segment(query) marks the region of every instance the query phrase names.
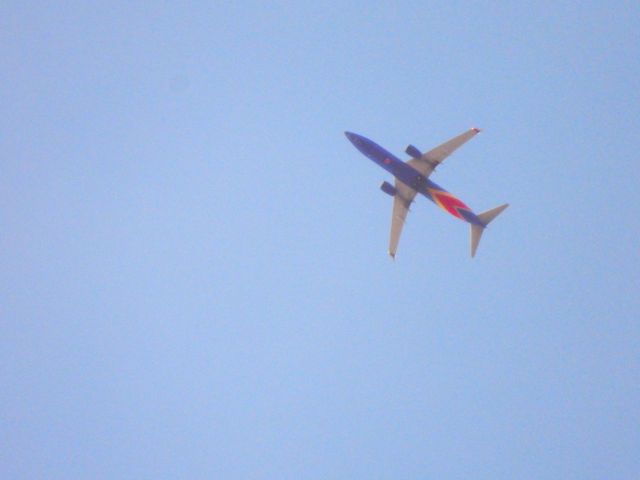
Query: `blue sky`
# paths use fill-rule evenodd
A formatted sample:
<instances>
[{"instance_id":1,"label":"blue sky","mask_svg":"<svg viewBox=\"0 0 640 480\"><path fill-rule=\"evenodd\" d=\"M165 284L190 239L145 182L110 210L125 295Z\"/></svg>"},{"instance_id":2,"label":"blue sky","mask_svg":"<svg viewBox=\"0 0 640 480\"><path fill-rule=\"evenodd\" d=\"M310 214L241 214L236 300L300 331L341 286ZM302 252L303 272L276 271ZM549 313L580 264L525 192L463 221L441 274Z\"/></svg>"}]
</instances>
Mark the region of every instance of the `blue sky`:
<instances>
[{"instance_id":1,"label":"blue sky","mask_svg":"<svg viewBox=\"0 0 640 480\"><path fill-rule=\"evenodd\" d=\"M351 2L186 2L4 2L0 7L0 210L3 232L0 236L0 477L5 478L98 478L345 479L349 478L630 479L640 475L640 294L638 169L640 10L635 2L536 2L527 6L490 2ZM512 205L487 230L475 259L468 258L468 226L444 214L424 198L414 204L394 263L386 256L391 200L377 188L389 176L357 152L343 136L344 129L364 134L399 155L409 142L425 150L475 125L484 131L452 156L431 178L479 212L507 201Z\"/></svg>"}]
</instances>

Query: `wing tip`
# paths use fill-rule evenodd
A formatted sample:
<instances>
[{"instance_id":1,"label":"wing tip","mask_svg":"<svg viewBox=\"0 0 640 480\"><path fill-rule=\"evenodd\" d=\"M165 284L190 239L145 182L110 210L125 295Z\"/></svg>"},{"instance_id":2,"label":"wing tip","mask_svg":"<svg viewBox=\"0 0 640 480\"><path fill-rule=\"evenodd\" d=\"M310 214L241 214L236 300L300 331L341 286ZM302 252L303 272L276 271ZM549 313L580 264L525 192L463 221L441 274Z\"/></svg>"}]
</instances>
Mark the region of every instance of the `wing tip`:
<instances>
[{"instance_id":1,"label":"wing tip","mask_svg":"<svg viewBox=\"0 0 640 480\"><path fill-rule=\"evenodd\" d=\"M481 129L476 127L472 127L471 130L472 131L476 133L480 133L482 131Z\"/></svg>"},{"instance_id":2,"label":"wing tip","mask_svg":"<svg viewBox=\"0 0 640 480\"><path fill-rule=\"evenodd\" d=\"M392 258L391 259L395 261L395 252L388 251L388 255Z\"/></svg>"}]
</instances>

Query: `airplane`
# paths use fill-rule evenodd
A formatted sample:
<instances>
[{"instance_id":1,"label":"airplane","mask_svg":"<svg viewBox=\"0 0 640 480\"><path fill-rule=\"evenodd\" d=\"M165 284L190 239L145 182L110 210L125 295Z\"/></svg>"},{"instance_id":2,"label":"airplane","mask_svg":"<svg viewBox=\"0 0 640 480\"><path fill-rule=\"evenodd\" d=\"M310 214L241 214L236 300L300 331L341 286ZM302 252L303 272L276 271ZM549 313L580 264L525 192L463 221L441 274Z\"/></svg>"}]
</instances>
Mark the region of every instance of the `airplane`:
<instances>
[{"instance_id":1,"label":"airplane","mask_svg":"<svg viewBox=\"0 0 640 480\"><path fill-rule=\"evenodd\" d=\"M477 215L464 203L452 194L430 180L429 177L436 167L458 148L481 131L476 127L467 131L424 153L411 144L404 151L412 158L404 162L368 138L351 132L344 132L347 138L363 154L396 177L394 186L385 181L380 185L381 190L394 198L388 254L394 259L403 225L411 204L418 193L422 194L446 212L470 224L471 236L471 257L475 256L481 236L488 224L509 206L507 203Z\"/></svg>"}]
</instances>

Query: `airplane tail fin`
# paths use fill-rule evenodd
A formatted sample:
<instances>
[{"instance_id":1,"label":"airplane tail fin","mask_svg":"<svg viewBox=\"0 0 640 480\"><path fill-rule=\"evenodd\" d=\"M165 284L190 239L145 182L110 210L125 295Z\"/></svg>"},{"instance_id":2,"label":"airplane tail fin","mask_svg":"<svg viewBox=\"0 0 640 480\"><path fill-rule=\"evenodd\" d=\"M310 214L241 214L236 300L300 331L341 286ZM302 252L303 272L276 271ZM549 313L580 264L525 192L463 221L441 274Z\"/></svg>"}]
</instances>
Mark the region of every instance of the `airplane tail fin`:
<instances>
[{"instance_id":1,"label":"airplane tail fin","mask_svg":"<svg viewBox=\"0 0 640 480\"><path fill-rule=\"evenodd\" d=\"M474 224L470 224L471 230L471 256L474 257L481 237L484 230L487 225L494 219L505 209L510 205L508 204L504 204L500 206L487 211L477 215L478 218L483 225Z\"/></svg>"}]
</instances>

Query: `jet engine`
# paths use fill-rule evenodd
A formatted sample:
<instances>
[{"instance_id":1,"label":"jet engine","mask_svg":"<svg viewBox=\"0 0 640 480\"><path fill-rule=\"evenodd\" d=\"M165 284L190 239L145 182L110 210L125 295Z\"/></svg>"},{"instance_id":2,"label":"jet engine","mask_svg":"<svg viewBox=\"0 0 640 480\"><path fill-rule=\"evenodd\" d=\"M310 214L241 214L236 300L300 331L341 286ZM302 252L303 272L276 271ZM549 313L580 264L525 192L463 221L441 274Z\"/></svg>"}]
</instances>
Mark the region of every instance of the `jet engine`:
<instances>
[{"instance_id":1,"label":"jet engine","mask_svg":"<svg viewBox=\"0 0 640 480\"><path fill-rule=\"evenodd\" d=\"M390 184L386 181L385 181L381 184L380 188L381 190L391 196L395 196L397 192L396 188Z\"/></svg>"},{"instance_id":2,"label":"jet engine","mask_svg":"<svg viewBox=\"0 0 640 480\"><path fill-rule=\"evenodd\" d=\"M419 159L423 156L419 149L412 145L408 145L405 150L405 152L415 159Z\"/></svg>"}]
</instances>

